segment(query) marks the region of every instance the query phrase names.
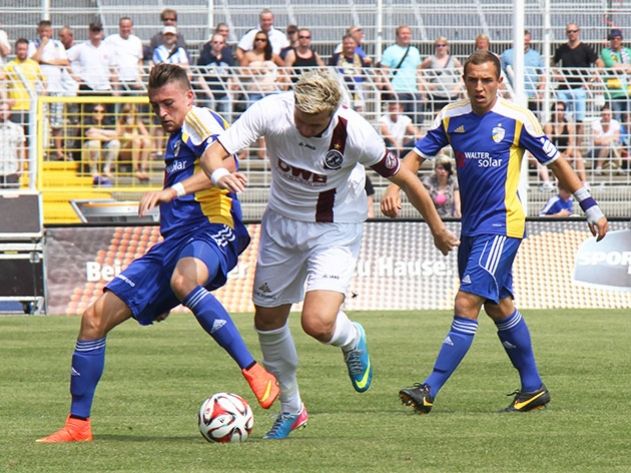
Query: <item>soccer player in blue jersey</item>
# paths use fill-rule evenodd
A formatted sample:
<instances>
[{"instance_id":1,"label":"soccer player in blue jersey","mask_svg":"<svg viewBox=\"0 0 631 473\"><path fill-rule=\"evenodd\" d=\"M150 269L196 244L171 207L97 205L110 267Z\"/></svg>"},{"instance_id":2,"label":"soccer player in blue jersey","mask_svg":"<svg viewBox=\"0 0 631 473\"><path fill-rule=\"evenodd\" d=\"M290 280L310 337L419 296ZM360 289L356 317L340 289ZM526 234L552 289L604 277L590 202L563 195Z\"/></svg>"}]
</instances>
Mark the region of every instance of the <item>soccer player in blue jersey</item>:
<instances>
[{"instance_id":1,"label":"soccer player in blue jersey","mask_svg":"<svg viewBox=\"0 0 631 473\"><path fill-rule=\"evenodd\" d=\"M146 193L140 202L139 211L141 215L160 203L160 228L164 241L153 246L147 254L131 263L121 274L108 283L102 296L84 312L72 362L70 389L72 398L70 412L63 428L37 441L47 443L92 441L90 411L96 387L104 368L106 336L112 328L132 317L143 326L163 319L171 309L181 303L191 310L202 327L235 360L262 407L269 408L280 393L276 378L254 360L230 316L222 305L210 292L224 285L229 271L236 265L238 256L249 244L250 238L242 221L241 210L236 195L212 185L204 173L199 171L199 158L205 150L227 126L226 122L213 111L193 106L194 96L185 70L176 65L160 64L151 69L148 84L150 102L165 131L170 134L165 153L165 188L161 191ZM182 182L188 178L190 194L185 196ZM236 167L235 157L229 157L228 166Z\"/></svg>"},{"instance_id":2,"label":"soccer player in blue jersey","mask_svg":"<svg viewBox=\"0 0 631 473\"><path fill-rule=\"evenodd\" d=\"M525 235L525 215L518 192L519 177L524 151L529 151L540 163L548 166L566 189L573 193L586 215L590 230L600 241L607 232L608 222L595 201L563 157L545 135L531 111L498 97L497 92L501 83L499 59L493 54L482 50L472 54L465 63L463 76L468 98L448 105L438 115L427 135L416 142L415 149L406 156L403 165L416 172L424 159L434 157L444 146L451 145L456 158L462 209L462 224L458 260L460 287L455 299L454 316L450 330L443 342L431 373L422 382L400 391L401 401L423 415L430 412L437 394L460 363L470 347L478 326L478 317L482 307L496 324L500 341L520 376L521 386L506 411L522 412L543 408L550 400L550 395L539 374L526 321L513 303L512 265L519 246ZM399 190L390 185L381 206L384 214L393 217L400 211Z\"/></svg>"}]
</instances>

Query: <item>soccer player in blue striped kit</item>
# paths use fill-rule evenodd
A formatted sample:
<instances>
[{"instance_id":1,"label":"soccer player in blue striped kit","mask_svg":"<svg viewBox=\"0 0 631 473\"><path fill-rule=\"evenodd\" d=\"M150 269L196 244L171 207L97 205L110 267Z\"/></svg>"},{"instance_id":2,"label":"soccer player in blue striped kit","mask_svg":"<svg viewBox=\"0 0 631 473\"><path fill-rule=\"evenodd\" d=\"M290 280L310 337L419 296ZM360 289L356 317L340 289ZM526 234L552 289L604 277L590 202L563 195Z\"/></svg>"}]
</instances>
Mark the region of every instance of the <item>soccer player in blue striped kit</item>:
<instances>
[{"instance_id":1,"label":"soccer player in blue striped kit","mask_svg":"<svg viewBox=\"0 0 631 473\"><path fill-rule=\"evenodd\" d=\"M131 263L121 274L108 283L102 296L84 312L72 362L70 389L72 398L70 412L63 428L37 441L45 443L83 442L93 440L90 419L91 407L96 387L104 368L106 336L111 329L132 317L143 326L165 318L170 310L181 303L191 310L202 327L236 361L262 408L269 408L277 397L280 390L275 377L254 360L230 316L220 302L209 292L224 285L229 271L236 265L238 256L249 245L250 237L242 221L240 205L235 194L211 185L210 179L199 169L199 158L227 126L226 122L212 110L193 106L194 95L185 70L176 65L160 64L152 68L148 82L150 102L165 131L170 134L165 151L165 181L163 190L144 194L139 206L140 216L160 203L160 229L164 241L153 246L147 254ZM182 182L189 178L189 195L185 195ZM236 159L231 156L228 165L236 169Z\"/></svg>"},{"instance_id":2,"label":"soccer player in blue striped kit","mask_svg":"<svg viewBox=\"0 0 631 473\"><path fill-rule=\"evenodd\" d=\"M448 105L439 114L426 136L417 141L415 149L404 158L404 166L416 172L425 158L434 157L444 146L451 145L456 158L462 205L462 224L458 260L460 287L455 299L454 316L451 327L439 351L433 370L424 381L399 391L401 401L422 415L430 412L437 394L464 357L471 345L478 326L478 317L482 307L495 323L501 343L520 376L521 386L505 412L523 412L543 408L550 402L550 395L539 374L527 325L513 301L512 264L525 232L525 215L518 192L519 176L523 155L527 149L540 163L549 167L564 187L574 194L586 215L590 230L600 241L607 232L608 222L595 201L563 157L544 134L539 123L530 111L496 96L502 80L499 60L493 53L478 51L471 55L465 63L463 76L468 98ZM391 184L381 204L384 215L395 217L400 210L399 190Z\"/></svg>"}]
</instances>

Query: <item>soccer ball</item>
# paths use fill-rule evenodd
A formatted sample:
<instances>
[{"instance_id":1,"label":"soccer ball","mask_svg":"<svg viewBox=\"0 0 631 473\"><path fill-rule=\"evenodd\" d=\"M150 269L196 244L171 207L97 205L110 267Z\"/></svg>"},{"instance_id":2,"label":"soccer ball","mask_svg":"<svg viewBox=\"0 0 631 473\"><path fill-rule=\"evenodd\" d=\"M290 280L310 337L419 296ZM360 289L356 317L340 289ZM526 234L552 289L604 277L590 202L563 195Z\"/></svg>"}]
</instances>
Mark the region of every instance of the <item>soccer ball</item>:
<instances>
[{"instance_id":1,"label":"soccer ball","mask_svg":"<svg viewBox=\"0 0 631 473\"><path fill-rule=\"evenodd\" d=\"M206 399L201 405L198 416L199 429L203 437L210 442L228 443L231 442L244 442L252 431L254 423L252 410L247 401L240 396L236 394L221 392L213 395Z\"/></svg>"}]
</instances>

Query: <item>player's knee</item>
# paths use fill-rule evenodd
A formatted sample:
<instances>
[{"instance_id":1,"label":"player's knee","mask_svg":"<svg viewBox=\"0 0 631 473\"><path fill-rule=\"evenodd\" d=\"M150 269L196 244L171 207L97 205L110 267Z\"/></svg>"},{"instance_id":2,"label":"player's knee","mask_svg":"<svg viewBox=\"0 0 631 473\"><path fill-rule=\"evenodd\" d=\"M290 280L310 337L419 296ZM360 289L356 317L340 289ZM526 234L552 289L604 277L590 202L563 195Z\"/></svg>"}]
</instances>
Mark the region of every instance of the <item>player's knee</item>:
<instances>
[{"instance_id":1,"label":"player's knee","mask_svg":"<svg viewBox=\"0 0 631 473\"><path fill-rule=\"evenodd\" d=\"M301 322L304 332L323 343L330 341L333 335L335 319L334 317L328 320L320 314L314 313L307 313L302 316Z\"/></svg>"},{"instance_id":2,"label":"player's knee","mask_svg":"<svg viewBox=\"0 0 631 473\"><path fill-rule=\"evenodd\" d=\"M107 327L104 318L96 306L96 304L93 304L84 311L82 315L79 338L84 339L95 339L104 337L107 333Z\"/></svg>"},{"instance_id":3,"label":"player's knee","mask_svg":"<svg viewBox=\"0 0 631 473\"><path fill-rule=\"evenodd\" d=\"M195 289L196 285L195 283L191 281L180 273L176 271L173 274L171 278L170 285L173 292L180 301L182 301Z\"/></svg>"}]
</instances>

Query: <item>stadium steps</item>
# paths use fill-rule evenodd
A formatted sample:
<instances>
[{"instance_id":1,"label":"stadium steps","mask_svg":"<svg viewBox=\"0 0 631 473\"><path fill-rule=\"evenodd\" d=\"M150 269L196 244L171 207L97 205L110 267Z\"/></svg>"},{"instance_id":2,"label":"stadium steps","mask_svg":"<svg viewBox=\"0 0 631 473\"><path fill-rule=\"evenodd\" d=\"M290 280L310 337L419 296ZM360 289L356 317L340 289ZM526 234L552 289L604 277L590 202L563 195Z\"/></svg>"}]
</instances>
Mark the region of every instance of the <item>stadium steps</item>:
<instances>
[{"instance_id":1,"label":"stadium steps","mask_svg":"<svg viewBox=\"0 0 631 473\"><path fill-rule=\"evenodd\" d=\"M92 177L78 175L79 162L47 161L43 163L43 184L42 188L44 224L76 223L80 223L80 220L70 203L70 198L78 200L85 199L111 199L111 193L99 191L95 192L92 188Z\"/></svg>"}]
</instances>

